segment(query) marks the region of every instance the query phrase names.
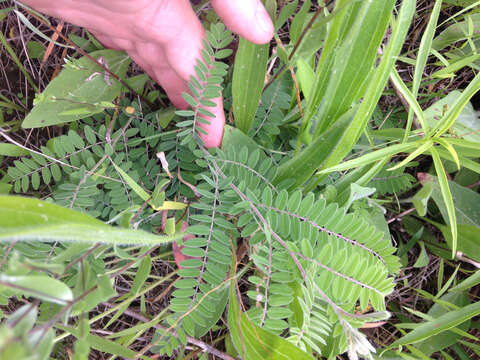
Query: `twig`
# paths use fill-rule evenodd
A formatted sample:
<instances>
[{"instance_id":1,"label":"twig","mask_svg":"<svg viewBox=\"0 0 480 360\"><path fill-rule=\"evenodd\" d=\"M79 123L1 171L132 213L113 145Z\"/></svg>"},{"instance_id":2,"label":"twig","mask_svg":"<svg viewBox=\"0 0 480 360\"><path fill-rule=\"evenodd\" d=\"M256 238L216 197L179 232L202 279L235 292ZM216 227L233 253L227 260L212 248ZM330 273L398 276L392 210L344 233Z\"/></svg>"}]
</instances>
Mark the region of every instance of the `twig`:
<instances>
[{"instance_id":1,"label":"twig","mask_svg":"<svg viewBox=\"0 0 480 360\"><path fill-rule=\"evenodd\" d=\"M407 215L412 212L416 210L416 208L411 208L407 210L388 220L387 223L388 224L389 224L395 221L400 220L403 216Z\"/></svg>"},{"instance_id":2,"label":"twig","mask_svg":"<svg viewBox=\"0 0 480 360\"><path fill-rule=\"evenodd\" d=\"M456 258L460 260L471 264L477 268L480 268L480 263L469 258L463 256L463 254L461 251L457 251L456 256Z\"/></svg>"},{"instance_id":3,"label":"twig","mask_svg":"<svg viewBox=\"0 0 480 360\"><path fill-rule=\"evenodd\" d=\"M319 7L310 21L307 25L302 32L293 49L288 58L288 60L292 60L293 56L298 49L307 32L309 31L312 26L314 22L319 15L323 7ZM287 66L286 64L283 64L273 76L265 86L263 90L264 91L284 72Z\"/></svg>"}]
</instances>

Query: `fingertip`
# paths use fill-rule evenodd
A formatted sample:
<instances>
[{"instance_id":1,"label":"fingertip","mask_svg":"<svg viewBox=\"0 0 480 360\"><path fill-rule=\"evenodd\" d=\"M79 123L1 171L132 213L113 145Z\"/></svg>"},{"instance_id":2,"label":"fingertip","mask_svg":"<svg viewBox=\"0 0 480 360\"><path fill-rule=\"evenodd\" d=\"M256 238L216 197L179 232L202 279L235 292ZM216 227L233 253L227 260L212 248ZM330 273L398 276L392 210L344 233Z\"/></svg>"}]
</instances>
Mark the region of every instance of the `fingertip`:
<instances>
[{"instance_id":1,"label":"fingertip","mask_svg":"<svg viewBox=\"0 0 480 360\"><path fill-rule=\"evenodd\" d=\"M262 31L255 32L249 40L255 43L262 44L268 43L272 38L274 34L274 26L269 14L263 6L261 5L257 7L255 15L257 22L258 28Z\"/></svg>"},{"instance_id":2,"label":"fingertip","mask_svg":"<svg viewBox=\"0 0 480 360\"><path fill-rule=\"evenodd\" d=\"M216 147L220 147L222 142L224 132L225 120L222 98L221 97L213 100L217 105L215 108L208 108L207 110L213 113L216 116L213 118L208 118L211 124L200 124L199 126L209 134L207 135L200 133L200 137L201 137L204 143L205 147L210 148Z\"/></svg>"},{"instance_id":3,"label":"fingertip","mask_svg":"<svg viewBox=\"0 0 480 360\"><path fill-rule=\"evenodd\" d=\"M268 42L272 39L274 32L274 28L272 20L260 0L231 0L227 1L221 0L211 0L212 4L216 12L222 19L225 24L230 30L254 43L260 44L264 44Z\"/></svg>"}]
</instances>

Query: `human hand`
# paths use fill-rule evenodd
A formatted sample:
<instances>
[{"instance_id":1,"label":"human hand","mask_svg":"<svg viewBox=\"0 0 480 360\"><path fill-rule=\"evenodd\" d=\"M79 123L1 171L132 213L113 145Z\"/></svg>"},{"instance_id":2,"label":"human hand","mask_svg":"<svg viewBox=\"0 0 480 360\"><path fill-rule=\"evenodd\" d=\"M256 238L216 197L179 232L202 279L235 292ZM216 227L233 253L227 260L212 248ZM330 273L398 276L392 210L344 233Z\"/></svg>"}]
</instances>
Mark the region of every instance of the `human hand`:
<instances>
[{"instance_id":1,"label":"human hand","mask_svg":"<svg viewBox=\"0 0 480 360\"><path fill-rule=\"evenodd\" d=\"M181 94L188 91L186 83L194 72L195 61L201 56L202 38L206 35L188 0L64 0L60 1L42 0L23 0L23 2L37 10L88 29L107 47L119 50L125 50L135 62L139 65L156 81L163 87L173 104L183 110L188 106ZM212 5L227 27L234 32L255 43L267 43L273 35L273 25L260 0L211 0ZM216 109L208 109L216 115L209 125L201 125L208 132L208 136L201 135L207 147L217 147L221 145L225 121L222 98L214 99L217 104Z\"/></svg>"}]
</instances>

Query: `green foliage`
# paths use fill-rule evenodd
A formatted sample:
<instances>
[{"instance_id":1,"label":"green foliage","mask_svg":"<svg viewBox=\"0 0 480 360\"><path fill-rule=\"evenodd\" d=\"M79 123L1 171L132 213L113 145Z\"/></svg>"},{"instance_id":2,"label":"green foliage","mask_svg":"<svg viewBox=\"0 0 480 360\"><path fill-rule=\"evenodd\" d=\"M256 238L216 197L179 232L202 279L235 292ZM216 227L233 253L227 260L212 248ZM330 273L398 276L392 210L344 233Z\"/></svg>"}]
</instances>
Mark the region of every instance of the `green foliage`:
<instances>
[{"instance_id":1,"label":"green foliage","mask_svg":"<svg viewBox=\"0 0 480 360\"><path fill-rule=\"evenodd\" d=\"M38 309L34 306L26 304L16 310L0 327L1 340L0 345L0 358L5 359L13 358L22 359L48 360L54 344L54 332L51 328L43 334L40 329L31 333L38 316Z\"/></svg>"},{"instance_id":2,"label":"green foliage","mask_svg":"<svg viewBox=\"0 0 480 360\"><path fill-rule=\"evenodd\" d=\"M287 111L290 107L292 84L291 80L287 76L283 76L282 79L275 82L263 92L261 99L260 104L256 110L255 118L248 134L254 139L267 148L271 148L275 146L273 143L277 138L281 131L280 128L285 122L285 116Z\"/></svg>"},{"instance_id":3,"label":"green foliage","mask_svg":"<svg viewBox=\"0 0 480 360\"><path fill-rule=\"evenodd\" d=\"M0 196L0 241L51 241L55 240L91 243L106 243L120 245L132 244L155 245L169 243L179 237L161 237L142 231L134 231L127 229L113 228L94 218L84 214L36 199L10 196Z\"/></svg>"},{"instance_id":4,"label":"green foliage","mask_svg":"<svg viewBox=\"0 0 480 360\"><path fill-rule=\"evenodd\" d=\"M49 84L47 88L34 99L34 107L21 125L25 128L34 128L69 122L87 117L102 112L107 108L116 107L111 103L120 93L123 86L96 63L89 58L83 57L79 59L66 60L65 70ZM125 53L112 50L99 50L90 55L119 77L124 78L128 67L131 61Z\"/></svg>"},{"instance_id":5,"label":"green foliage","mask_svg":"<svg viewBox=\"0 0 480 360\"><path fill-rule=\"evenodd\" d=\"M370 182L368 186L376 188L378 194L380 195L402 193L411 188L415 182L415 178L408 173L404 172L406 170L402 168L398 168L398 169L391 171L384 169L377 174Z\"/></svg>"},{"instance_id":6,"label":"green foliage","mask_svg":"<svg viewBox=\"0 0 480 360\"><path fill-rule=\"evenodd\" d=\"M234 36L220 23L212 23L184 98L191 108L177 112L170 108L152 111L140 98L132 100L122 95L122 86L86 57L69 60L65 68L37 99L23 126L34 127L71 122L68 129L59 130L39 148L0 143L0 155L8 156L0 189L47 200L0 195L0 240L7 242L1 250L0 305L13 304L14 297L31 302L9 315L0 329L0 357L47 359L55 342L72 335L74 358L86 358L98 351L122 358L147 358L153 353L178 359L193 347L215 354L210 339L225 334L228 354L246 359L290 359L335 358L346 352L350 359L373 356L376 346L359 328L377 326L393 312L402 320L389 323L399 329L384 346L392 354L407 358L450 354L458 348L453 339L472 351L476 348L460 339L472 339L470 319L479 313L478 303L469 304L467 290L480 282L476 272L458 285L461 274L471 274L471 268L458 263L447 281L442 280L453 259L478 264L478 183L480 179L478 117L469 101L480 85L478 74L463 90L444 95L425 88L467 66L476 68L476 14L469 13L440 32L437 22L442 2L437 0L415 53L400 54L416 7L414 0L404 0L396 13L393 0L352 1L339 0L329 6L305 0L297 13L298 0L287 3L275 16L277 29L288 29L289 43L276 33L277 46L269 59L269 45L254 45L241 38L233 72L228 71L229 45ZM206 149L203 141L216 99L232 88L234 128L227 125L221 149ZM378 103L389 79L410 108L395 111L403 129L374 130L367 125L374 114L382 124L387 121ZM415 269L425 269L440 256L436 296L416 285ZM130 60L123 54L104 49L90 55L105 57L109 69L124 80ZM409 308L402 291L412 288L428 312ZM142 74L124 81L140 93L147 80ZM422 170L437 174L437 178L414 170L411 161L417 158ZM177 271L162 270L173 259L180 265ZM413 71L404 72L398 59L414 65ZM416 180L411 174L417 175L423 187L412 196ZM471 51L468 59L460 60L456 50ZM50 356L60 358L66 350L59 346ZM440 69L430 72L432 53ZM116 329L126 315L131 326ZM468 169L467 183L460 185L460 175ZM266 72L268 60L274 65L274 75ZM415 324L403 312L423 319ZM74 36L75 42L87 46L87 40ZM152 102L158 91L145 95ZM35 56L35 44L26 47ZM223 92L223 80L232 81ZM413 73L412 83L403 74ZM273 11L274 0L266 4ZM94 333L91 327L104 328Z\"/></svg>"},{"instance_id":7,"label":"green foliage","mask_svg":"<svg viewBox=\"0 0 480 360\"><path fill-rule=\"evenodd\" d=\"M280 181L290 176L289 174L296 174L295 186L300 186L310 179L317 169L338 164L351 150L365 128L372 114L386 84L407 33L414 11L415 1L404 1L401 8L393 30L392 36L385 50L384 55L380 63L373 73L369 73L370 68L364 70L371 79L368 86L363 86L359 83L353 87L352 78L346 76L342 78L343 87L332 79L343 76L339 70L332 68L335 58L344 67L347 60L354 61L350 56L358 61L363 61L365 46L373 46L368 50L376 53L381 41L379 34L385 32L391 13L386 12L379 16L378 11L385 11L389 6L393 6L393 2L369 2L355 3L338 2L338 12L329 29L322 54L322 59L317 66L314 85L315 91L312 95L305 113L300 130L300 135L297 141L297 149L300 149L302 139L310 138L303 133L310 133L310 121L316 116L316 112L328 106L332 111L336 110L322 100L327 84L341 93L337 96L342 99L336 101L352 101L348 104L344 104L346 111L338 114L331 118L323 118L323 128L318 126L311 141L307 141L308 146L280 167L278 177ZM362 45L354 48L360 53L356 54L341 55L335 51L338 45L346 52L350 51L350 43L339 36L342 25L352 39L348 40L354 42L354 38L363 38L357 42ZM355 20L355 27L350 29L347 14L356 13L348 7L363 7L363 11L368 8L376 6L376 11L368 12L361 12L364 16L356 18L351 15L350 20ZM364 99L359 106L355 106L355 100L344 96L347 90L353 92L357 92L356 96ZM372 28L362 26L363 20L374 27L375 36L371 36ZM374 39L378 41L377 46L372 45ZM314 182L318 185L322 177ZM348 74L354 76L351 68Z\"/></svg>"},{"instance_id":8,"label":"green foliage","mask_svg":"<svg viewBox=\"0 0 480 360\"><path fill-rule=\"evenodd\" d=\"M195 67L196 77L192 77L188 83L188 87L191 93L183 93L184 100L191 106L192 110L176 111L177 115L190 119L177 123L177 127L186 128L177 135L182 138L181 145L195 142L204 143L199 134L207 135L207 132L199 125L203 124L206 125L210 124L208 117L214 117L214 114L207 109L217 105L211 100L221 96L222 92L221 85L224 77L227 73L228 65L218 60L220 60L230 56L232 51L224 48L233 40L233 36L230 31L226 30L223 24L220 23L212 25L206 35L208 40L203 42L202 58L197 60L197 64Z\"/></svg>"},{"instance_id":9,"label":"green foliage","mask_svg":"<svg viewBox=\"0 0 480 360\"><path fill-rule=\"evenodd\" d=\"M432 320L425 322L405 336L393 343L392 346L395 346L409 344L421 341L427 339L433 335L441 333L462 323L466 320L472 318L480 313L480 301L463 307L457 310L448 312Z\"/></svg>"},{"instance_id":10,"label":"green foliage","mask_svg":"<svg viewBox=\"0 0 480 360\"><path fill-rule=\"evenodd\" d=\"M311 359L312 357L307 354L280 337L269 332L253 324L247 316L240 310L233 280L230 289L230 300L228 312L228 321L232 340L242 359L256 359L260 358L265 359L285 358L290 359Z\"/></svg>"},{"instance_id":11,"label":"green foliage","mask_svg":"<svg viewBox=\"0 0 480 360\"><path fill-rule=\"evenodd\" d=\"M190 152L186 153L185 147L180 146L174 133L158 134L158 129L151 121L157 114L146 116L146 122L135 115L131 116L125 113L121 113L111 129L100 123L81 124L79 130L71 130L66 134L50 139L47 146L41 146L41 152L30 152L30 157L24 157L20 160L15 160L12 166L8 168L9 181L13 183L15 192L25 192L32 190L52 189L52 198L60 205L74 209L87 211L93 216L109 220L129 208L142 205L141 197L127 185L115 166L119 167L148 191L153 191L167 176L155 156L156 152L168 151L175 147L177 151L168 153L167 158L171 172L181 168L185 181L191 181L190 171L201 169L191 162L192 156ZM167 197L177 193L189 197L193 196L191 189L180 183L176 177L167 193ZM128 105L137 106L135 102Z\"/></svg>"},{"instance_id":12,"label":"green foliage","mask_svg":"<svg viewBox=\"0 0 480 360\"><path fill-rule=\"evenodd\" d=\"M233 109L237 127L247 134L251 128L259 103L265 79L269 54L269 48L268 44L259 45L254 44L243 38L239 42L238 51L235 60L232 85ZM252 62L257 65L251 66Z\"/></svg>"}]
</instances>

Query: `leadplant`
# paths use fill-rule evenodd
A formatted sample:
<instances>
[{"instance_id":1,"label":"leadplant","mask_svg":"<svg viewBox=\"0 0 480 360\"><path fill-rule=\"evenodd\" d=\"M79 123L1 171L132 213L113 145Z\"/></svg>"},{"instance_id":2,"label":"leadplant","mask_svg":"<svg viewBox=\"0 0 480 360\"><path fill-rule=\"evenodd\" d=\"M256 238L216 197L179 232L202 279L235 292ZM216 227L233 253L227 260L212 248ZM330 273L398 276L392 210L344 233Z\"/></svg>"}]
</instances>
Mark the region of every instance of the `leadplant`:
<instances>
[{"instance_id":1,"label":"leadplant","mask_svg":"<svg viewBox=\"0 0 480 360\"><path fill-rule=\"evenodd\" d=\"M275 53L269 54L270 45L256 45L241 39L233 73L227 65L233 35L221 23L211 24L184 98L190 107L186 110L161 109L153 111L140 99L117 98L123 87L114 78L111 88L101 76L94 79L102 89L102 101L90 104L94 95L84 80L100 69L86 58L72 59L59 76L35 101L37 105L22 126L40 127L44 113L58 115L51 124L72 122L68 130L38 148L24 146L0 128L0 135L25 154L12 161L0 183L10 186L15 193L32 195L45 200L0 195L0 241L15 241L1 250L0 303L15 295L38 299L28 308L19 308L0 329L6 345L0 343L0 357L24 343L23 358L47 359L55 342L72 335L76 339L73 348L76 358L88 358L91 348L123 358L148 358L149 352L178 359L193 344L201 350L225 358L229 357L209 344L216 335L229 337L225 344L227 354L244 359L290 359L335 358L346 352L351 360L372 357L376 350L360 329L379 325L396 309L391 296L407 257L418 240L422 251L414 267L429 259L425 249L438 248L421 235L429 231L428 227L414 228L412 239L405 244L390 232L384 211L395 213L388 224L412 212L413 208L397 215L397 206L411 201L420 218L428 214L428 198L432 197L449 228L431 219L426 220L440 229L454 252L458 234L469 247L480 222L461 214L452 203L455 194L471 208L479 195L448 180L446 167L464 167L480 174L476 136L464 140L452 126L480 85L480 74L463 90L442 99L449 105L440 116L432 109L423 110L419 95L428 56L436 46L434 35L442 1L436 1L416 61L413 83L409 85L395 68L415 10L415 0L404 0L396 10L394 0L339 0L330 5L319 2L315 12L309 12L313 2L305 0L296 15L297 0L285 5L275 21L277 31L288 20L289 44L277 32ZM417 310L411 311L428 321L424 324L395 324L400 328L416 328L392 344L398 347L427 339L455 326L480 312L477 302L435 319ZM368 124L389 79L408 104L405 129L378 130ZM204 141L217 97L226 97L227 111L238 127L226 126L222 148L206 149ZM413 177L412 160L423 154L430 155L438 177L417 173L420 184ZM129 57L119 52L97 49L93 57L105 56L118 67L122 79L127 72ZM445 305L444 295L458 271L442 286L443 259L437 296L418 289L425 298ZM125 80L151 101L158 93L142 93L146 79L134 77ZM112 325L123 315L140 322L115 333ZM91 333L90 326L101 319L108 338ZM129 346L151 331L152 341L133 351ZM75 93L66 87L70 75L83 86ZM479 281L478 272L456 290L476 285ZM170 269L175 260L180 267L165 274L154 270L161 267ZM275 18L274 0L265 1ZM54 97L59 87L66 98ZM423 188L411 197L412 192L421 184ZM64 110L56 114L58 103Z\"/></svg>"},{"instance_id":2,"label":"leadplant","mask_svg":"<svg viewBox=\"0 0 480 360\"><path fill-rule=\"evenodd\" d=\"M172 327L181 326L190 336L200 336L206 333L220 317L227 300L228 273L232 275L231 258L235 251L238 237L248 239L250 258L254 263L255 275L248 277L252 288L247 293L253 306L247 313L249 320L274 334L288 336L290 328L301 327L306 337L292 338L292 343L303 344L310 336L324 343L328 337L340 337L339 347L331 351L343 351L345 346L355 347L352 342L357 333L347 321L354 321L357 326L363 322L353 313L357 300L365 311L370 303L374 309L381 312L385 310L384 298L394 289L391 274L396 274L400 266L388 237L376 230L364 220L349 214L335 204L329 204L312 193L304 194L300 191L289 192L285 189L293 182L289 179L275 185L276 170L271 159L244 135L237 131L237 144L225 143L223 148L209 153L198 143L206 171L197 176L203 180L195 189L199 196L198 202L190 204L189 231L196 239L184 242L183 254L192 258L183 261L179 273L182 279L177 282L170 308L174 312L169 321ZM330 314L328 319L320 313L315 318L317 322L325 320L324 327L338 325L344 330L339 333L327 333L319 340L317 330L304 322L301 313L318 302L325 304L318 309ZM187 96L194 110L179 113L186 116L196 116L197 108L207 105L200 101L194 102ZM192 126L191 131L195 134L195 120L180 125ZM308 285L314 295L304 292ZM202 88L198 88L197 97L203 92ZM162 334L159 342L168 338Z\"/></svg>"},{"instance_id":3,"label":"leadplant","mask_svg":"<svg viewBox=\"0 0 480 360\"><path fill-rule=\"evenodd\" d=\"M208 41L189 84L190 93L183 96L192 109L175 112L186 119L175 124L180 130L157 134L153 122L156 116L142 114L138 103L122 103L123 112L113 108L111 122L107 127L85 120L77 128L51 140L47 146L14 163L8 173L16 191L48 189L54 202L67 207L88 212L96 217L123 225L151 230L160 224L156 212L169 197L178 196L191 200L187 210L188 232L196 237L183 243L182 253L189 258L181 263L165 322L166 330L159 330L152 346L159 352L169 354L186 342L186 336L201 337L214 327L224 312L229 298L230 281L248 272L250 310L245 312L250 321L275 336L282 336L301 350L327 356L350 350L354 354L363 352L356 344L361 337L355 328L373 318L357 314L356 305L364 312L372 305L375 319L385 317L385 298L393 289L393 275L398 274L399 264L389 237L358 217L315 193L289 190L296 179L288 177L278 182L276 162L285 160L274 152L269 155L247 136L235 130L225 138L223 149L205 150L200 134L207 134L199 125L208 123L213 114L208 108L215 105L211 99L221 96L221 83L227 72L227 65L220 61L231 53L224 49L233 36L219 23L207 32ZM265 93L254 123L256 130L250 135L266 146L276 145L282 118L289 107L292 83L281 77ZM240 239L244 241L250 261L247 267L232 268ZM164 153L164 163L158 165L151 153ZM184 215L178 211L174 218L181 219ZM115 252L129 258L120 248Z\"/></svg>"},{"instance_id":4,"label":"leadplant","mask_svg":"<svg viewBox=\"0 0 480 360\"><path fill-rule=\"evenodd\" d=\"M415 179L412 175L405 171L407 169L401 168L391 171L390 172L388 168L384 168L369 182L368 186L376 188L377 192L382 195L386 194L390 194L401 193L412 188L415 183Z\"/></svg>"},{"instance_id":5,"label":"leadplant","mask_svg":"<svg viewBox=\"0 0 480 360\"><path fill-rule=\"evenodd\" d=\"M199 133L207 136L207 132L198 125L203 124L210 124L208 117L214 117L214 114L207 109L217 105L211 100L222 96L222 88L220 85L223 81L223 77L226 75L228 66L219 60L226 58L231 55L232 49L224 49L233 39L231 32L227 31L222 23L211 25L210 31L206 32L208 41L203 40L202 58L197 60L195 68L196 76L191 76L188 86L191 94L187 93L183 94L185 101L191 106L192 110L177 111L176 114L190 119L177 123L177 127L185 127L186 129L177 135L182 139L181 145L198 142L203 145L203 140L200 138Z\"/></svg>"}]
</instances>

